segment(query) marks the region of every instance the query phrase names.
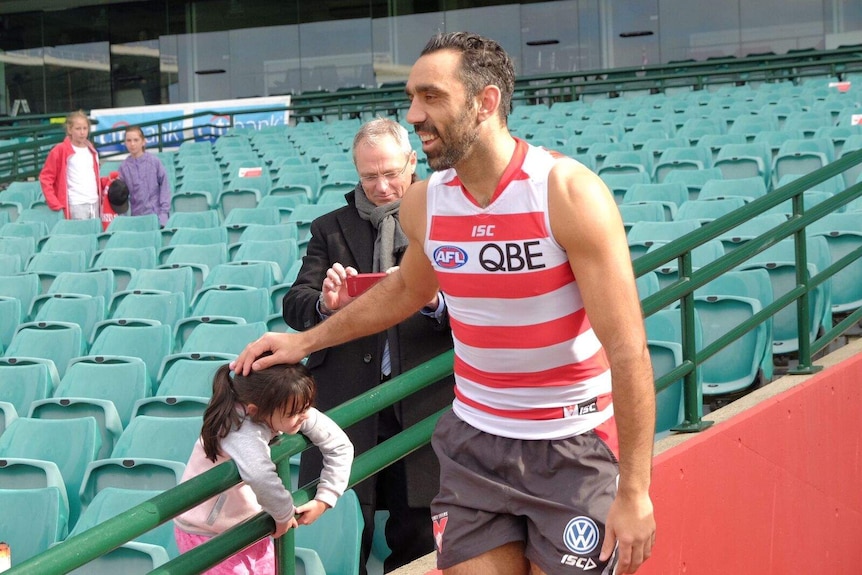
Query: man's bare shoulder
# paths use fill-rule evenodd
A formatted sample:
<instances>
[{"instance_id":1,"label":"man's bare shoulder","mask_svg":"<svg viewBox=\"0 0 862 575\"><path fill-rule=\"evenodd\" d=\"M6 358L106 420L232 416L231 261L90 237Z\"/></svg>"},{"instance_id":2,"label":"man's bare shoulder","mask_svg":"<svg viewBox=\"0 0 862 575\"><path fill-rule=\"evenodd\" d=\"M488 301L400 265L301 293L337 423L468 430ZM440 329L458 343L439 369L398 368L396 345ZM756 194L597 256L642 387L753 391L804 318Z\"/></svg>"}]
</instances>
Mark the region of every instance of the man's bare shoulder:
<instances>
[{"instance_id":1,"label":"man's bare shoulder","mask_svg":"<svg viewBox=\"0 0 862 575\"><path fill-rule=\"evenodd\" d=\"M424 233L424 225L426 210L426 201L428 182L427 180L420 180L410 185L402 197L399 218L403 229L408 236L415 234L419 237Z\"/></svg>"},{"instance_id":2,"label":"man's bare shoulder","mask_svg":"<svg viewBox=\"0 0 862 575\"><path fill-rule=\"evenodd\" d=\"M607 187L597 174L579 162L571 158L562 156L557 158L549 176L549 193L552 201L558 201L593 204L607 204L608 199L612 201L612 196Z\"/></svg>"}]
</instances>

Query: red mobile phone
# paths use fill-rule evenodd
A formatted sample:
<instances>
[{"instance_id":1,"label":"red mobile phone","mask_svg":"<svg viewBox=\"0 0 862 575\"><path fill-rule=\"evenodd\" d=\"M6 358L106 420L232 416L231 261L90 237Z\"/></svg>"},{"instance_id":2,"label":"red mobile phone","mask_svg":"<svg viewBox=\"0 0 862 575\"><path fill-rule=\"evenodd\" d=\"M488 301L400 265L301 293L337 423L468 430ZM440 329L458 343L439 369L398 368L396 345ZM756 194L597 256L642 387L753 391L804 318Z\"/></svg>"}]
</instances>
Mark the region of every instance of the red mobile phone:
<instances>
[{"instance_id":1,"label":"red mobile phone","mask_svg":"<svg viewBox=\"0 0 862 575\"><path fill-rule=\"evenodd\" d=\"M361 294L381 279L387 275L385 272L378 272L372 273L359 274L355 276L347 276L347 285L348 293L351 297L355 297Z\"/></svg>"}]
</instances>

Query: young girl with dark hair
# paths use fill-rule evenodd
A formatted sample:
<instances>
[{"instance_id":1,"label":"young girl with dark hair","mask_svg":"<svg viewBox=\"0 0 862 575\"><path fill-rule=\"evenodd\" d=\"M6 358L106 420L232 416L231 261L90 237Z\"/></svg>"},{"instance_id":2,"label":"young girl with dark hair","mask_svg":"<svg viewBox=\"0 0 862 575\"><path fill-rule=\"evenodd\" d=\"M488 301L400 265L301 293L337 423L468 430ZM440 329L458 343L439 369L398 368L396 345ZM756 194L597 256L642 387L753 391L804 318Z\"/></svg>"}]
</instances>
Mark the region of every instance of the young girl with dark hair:
<instances>
[{"instance_id":1,"label":"young girl with dark hair","mask_svg":"<svg viewBox=\"0 0 862 575\"><path fill-rule=\"evenodd\" d=\"M315 384L310 372L301 364L275 366L243 376L231 373L228 364L219 368L213 380L213 395L204 414L200 440L195 445L183 477L184 482L229 459L235 462L244 481L175 518L175 534L179 550L183 553L264 510L276 521L275 539L291 528L312 523L326 510L334 506L337 499L346 489L353 456L353 447L344 432L328 417L314 408ZM324 466L314 500L295 508L291 494L284 486L271 459L270 444L281 433L303 433L324 453ZM205 573L213 575L259 574L276 573L272 538L266 538L228 558Z\"/></svg>"}]
</instances>

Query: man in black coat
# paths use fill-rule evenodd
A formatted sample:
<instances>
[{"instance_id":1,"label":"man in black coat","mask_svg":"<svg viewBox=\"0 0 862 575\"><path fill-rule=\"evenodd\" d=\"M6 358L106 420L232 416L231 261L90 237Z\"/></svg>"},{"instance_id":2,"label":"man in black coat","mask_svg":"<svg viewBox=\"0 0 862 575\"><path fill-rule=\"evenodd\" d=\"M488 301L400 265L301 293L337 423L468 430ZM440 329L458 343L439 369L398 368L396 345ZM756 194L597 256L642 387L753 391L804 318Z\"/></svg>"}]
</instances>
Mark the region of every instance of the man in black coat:
<instances>
[{"instance_id":1,"label":"man in black coat","mask_svg":"<svg viewBox=\"0 0 862 575\"><path fill-rule=\"evenodd\" d=\"M406 129L393 120L379 118L364 124L354 139L353 157L361 182L347 195L348 205L316 219L311 225L311 235L301 270L283 302L284 320L295 330L305 330L321 322L352 301L346 286L346 276L358 273L385 272L398 265L407 243L397 219L401 196L415 178L416 156L410 145ZM317 408L325 411L452 348L445 299L440 292L424 309L386 332L313 353L306 361L318 385ZM362 508L366 526L363 535L361 574L365 572L365 562L371 550L375 510L388 508L390 515L385 535L392 552L384 564L387 572L434 550L429 505L439 486L439 465L429 445L355 487ZM452 402L454 381L451 376L346 429L358 455ZM300 485L320 476L321 454L314 448L301 454Z\"/></svg>"}]
</instances>

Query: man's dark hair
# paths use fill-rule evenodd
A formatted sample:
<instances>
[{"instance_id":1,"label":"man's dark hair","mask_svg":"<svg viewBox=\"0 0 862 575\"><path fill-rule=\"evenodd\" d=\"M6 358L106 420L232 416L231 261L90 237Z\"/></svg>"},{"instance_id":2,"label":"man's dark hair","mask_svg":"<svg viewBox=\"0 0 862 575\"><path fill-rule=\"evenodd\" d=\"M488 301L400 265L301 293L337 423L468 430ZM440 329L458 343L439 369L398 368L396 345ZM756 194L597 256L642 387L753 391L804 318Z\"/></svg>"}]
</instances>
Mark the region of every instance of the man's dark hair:
<instances>
[{"instance_id":1,"label":"man's dark hair","mask_svg":"<svg viewBox=\"0 0 862 575\"><path fill-rule=\"evenodd\" d=\"M504 124L511 110L511 100L514 89L515 75L512 60L502 47L495 41L477 34L468 32L454 32L445 34L439 33L432 37L421 52L422 56L441 50L452 50L461 53L460 77L466 89L468 99L473 99L485 86L494 85L500 89L501 95L499 110L500 117Z\"/></svg>"}]
</instances>

